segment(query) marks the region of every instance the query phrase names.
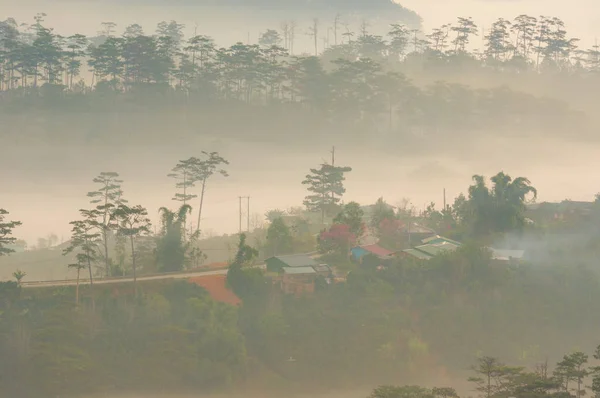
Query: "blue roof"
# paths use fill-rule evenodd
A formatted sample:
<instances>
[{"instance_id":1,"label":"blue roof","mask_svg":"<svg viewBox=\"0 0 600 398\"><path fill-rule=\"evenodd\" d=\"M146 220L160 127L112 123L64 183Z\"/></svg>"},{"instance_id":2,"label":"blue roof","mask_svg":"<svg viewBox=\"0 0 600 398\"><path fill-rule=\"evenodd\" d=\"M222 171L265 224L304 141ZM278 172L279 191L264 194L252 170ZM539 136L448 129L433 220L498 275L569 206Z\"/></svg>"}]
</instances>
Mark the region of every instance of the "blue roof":
<instances>
[{"instance_id":1,"label":"blue roof","mask_svg":"<svg viewBox=\"0 0 600 398\"><path fill-rule=\"evenodd\" d=\"M356 248L352 248L351 251L352 254L355 259L359 259L361 258L365 255L369 253L367 250L361 247L354 247Z\"/></svg>"}]
</instances>

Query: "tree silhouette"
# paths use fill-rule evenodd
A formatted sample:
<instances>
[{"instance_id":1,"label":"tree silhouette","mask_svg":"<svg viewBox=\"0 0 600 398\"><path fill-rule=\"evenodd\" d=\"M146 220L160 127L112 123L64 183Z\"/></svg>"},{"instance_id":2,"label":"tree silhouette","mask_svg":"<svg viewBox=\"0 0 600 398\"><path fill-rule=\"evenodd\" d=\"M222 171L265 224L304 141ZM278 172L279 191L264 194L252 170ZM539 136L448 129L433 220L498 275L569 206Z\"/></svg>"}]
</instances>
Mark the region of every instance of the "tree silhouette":
<instances>
[{"instance_id":1,"label":"tree silhouette","mask_svg":"<svg viewBox=\"0 0 600 398\"><path fill-rule=\"evenodd\" d=\"M321 213L321 221L323 224L326 212L333 210L340 201L342 195L346 192L343 183L345 179L344 174L353 170L349 167L344 167L334 166L327 164L322 164L319 169L311 169L311 174L308 174L302 184L307 185L307 190L312 193L305 197L304 204L308 210Z\"/></svg>"},{"instance_id":2,"label":"tree silhouette","mask_svg":"<svg viewBox=\"0 0 600 398\"><path fill-rule=\"evenodd\" d=\"M134 289L134 293L137 297L137 278L136 247L136 240L143 236L151 234L150 227L152 226L148 217L148 213L146 209L140 205L137 205L132 207L122 204L113 212L113 217L116 221L118 226L117 233L128 238L129 238L131 251Z\"/></svg>"},{"instance_id":3,"label":"tree silhouette","mask_svg":"<svg viewBox=\"0 0 600 398\"><path fill-rule=\"evenodd\" d=\"M16 242L16 238L11 236L15 228L21 225L21 222L17 221L6 221L6 215L10 213L4 209L0 208L0 256L7 255L15 251L7 246L14 244Z\"/></svg>"}]
</instances>

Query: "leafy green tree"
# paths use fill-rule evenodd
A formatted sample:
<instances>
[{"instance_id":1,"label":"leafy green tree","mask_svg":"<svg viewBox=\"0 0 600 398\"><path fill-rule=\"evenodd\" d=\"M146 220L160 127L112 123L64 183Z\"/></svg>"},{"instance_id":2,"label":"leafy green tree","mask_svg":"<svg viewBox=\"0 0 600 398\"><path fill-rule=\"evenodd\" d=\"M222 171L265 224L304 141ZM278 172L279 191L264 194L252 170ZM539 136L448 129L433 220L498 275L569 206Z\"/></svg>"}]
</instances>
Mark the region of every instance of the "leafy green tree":
<instances>
[{"instance_id":1,"label":"leafy green tree","mask_svg":"<svg viewBox=\"0 0 600 398\"><path fill-rule=\"evenodd\" d=\"M110 77L109 84L116 90L118 84L123 77L125 65L122 56L124 41L122 38L112 37L108 37L104 42L97 46L92 45L88 48L89 58L87 62L92 69L94 75L99 81L103 81L105 78Z\"/></svg>"},{"instance_id":2,"label":"leafy green tree","mask_svg":"<svg viewBox=\"0 0 600 398\"><path fill-rule=\"evenodd\" d=\"M334 218L333 222L339 224L343 224L348 225L352 234L359 238L363 235L365 231L365 227L363 219L364 215L364 212L361 207L357 202L350 202L344 206L339 214Z\"/></svg>"},{"instance_id":3,"label":"leafy green tree","mask_svg":"<svg viewBox=\"0 0 600 398\"><path fill-rule=\"evenodd\" d=\"M173 173L168 174L168 176L177 180L176 189L181 189L181 193L178 192L174 195L173 200L180 201L185 205L192 199L196 198L197 196L188 192L190 188L194 187L197 180L195 179L194 174L198 162L197 158L192 157L188 159L179 161L177 165L172 170Z\"/></svg>"},{"instance_id":4,"label":"leafy green tree","mask_svg":"<svg viewBox=\"0 0 600 398\"><path fill-rule=\"evenodd\" d=\"M255 261L259 254L258 250L254 248L246 243L247 236L242 233L239 239L237 252L232 262L230 263L227 274L227 283L237 295L243 299L251 299L264 294L264 281L262 277L262 271L259 269L248 269Z\"/></svg>"},{"instance_id":5,"label":"leafy green tree","mask_svg":"<svg viewBox=\"0 0 600 398\"><path fill-rule=\"evenodd\" d=\"M62 394L66 389L83 393L93 378L94 363L91 355L87 328L73 310L71 305L61 303L48 309L38 328L32 333L30 350L31 360L33 365L31 370L37 375L37 386L46 393L55 396Z\"/></svg>"},{"instance_id":6,"label":"leafy green tree","mask_svg":"<svg viewBox=\"0 0 600 398\"><path fill-rule=\"evenodd\" d=\"M496 358L484 356L478 359L477 363L472 369L477 375L469 378L469 381L475 383L477 391L481 393L487 398L494 396L510 396L513 392L517 381L521 376L523 371L523 367L514 367L508 366L501 362Z\"/></svg>"},{"instance_id":7,"label":"leafy green tree","mask_svg":"<svg viewBox=\"0 0 600 398\"><path fill-rule=\"evenodd\" d=\"M46 14L38 14L35 18L36 22L34 25L35 33L35 37L32 44L33 54L32 64L34 65L34 87L38 86L38 77L40 77L49 84L53 85L60 83L61 75L63 71L64 61L63 63L64 53L62 46L62 37L54 34L52 30L43 26L42 23Z\"/></svg>"},{"instance_id":8,"label":"leafy green tree","mask_svg":"<svg viewBox=\"0 0 600 398\"><path fill-rule=\"evenodd\" d=\"M370 225L373 228L378 229L380 226L382 221L387 219L392 220L396 218L395 212L393 207L386 202L381 196L376 202L371 212Z\"/></svg>"},{"instance_id":9,"label":"leafy green tree","mask_svg":"<svg viewBox=\"0 0 600 398\"><path fill-rule=\"evenodd\" d=\"M432 393L434 397L445 398L459 398L459 396L454 388L448 387L435 387L432 389Z\"/></svg>"},{"instance_id":10,"label":"leafy green tree","mask_svg":"<svg viewBox=\"0 0 600 398\"><path fill-rule=\"evenodd\" d=\"M6 215L10 213L4 209L0 208L0 256L7 255L15 251L5 246L14 244L16 242L16 238L12 237L13 230L22 224L18 221L6 221Z\"/></svg>"},{"instance_id":11,"label":"leafy green tree","mask_svg":"<svg viewBox=\"0 0 600 398\"><path fill-rule=\"evenodd\" d=\"M21 286L22 280L26 277L27 273L21 270L16 270L18 271L13 272L13 276L17 282L18 285Z\"/></svg>"},{"instance_id":12,"label":"leafy green tree","mask_svg":"<svg viewBox=\"0 0 600 398\"><path fill-rule=\"evenodd\" d=\"M92 296L92 303L94 306L93 265L97 264L99 257L99 246L101 243L102 234L98 232L98 224L97 220L98 214L98 210L79 210L82 216L81 220L72 221L69 225L72 225L72 233L69 246L63 250L63 255L67 255L73 252L76 252L78 262L85 263L88 269L90 282L90 288Z\"/></svg>"},{"instance_id":13,"label":"leafy green tree","mask_svg":"<svg viewBox=\"0 0 600 398\"><path fill-rule=\"evenodd\" d=\"M93 179L94 183L99 185L98 189L94 191L88 192L87 196L90 198L90 203L96 205L94 214L98 216L96 224L100 230L102 238L103 254L105 265L105 276L111 276L112 262L109 253L109 241L111 233L115 231L115 225L112 224L112 212L119 206L128 202L123 197L123 191L121 185L124 181L120 179L118 172L101 172L98 176Z\"/></svg>"},{"instance_id":14,"label":"leafy green tree","mask_svg":"<svg viewBox=\"0 0 600 398\"><path fill-rule=\"evenodd\" d=\"M266 220L270 222L271 223L276 220L276 219L281 218L286 214L285 211L278 209L274 209L266 212L265 215Z\"/></svg>"},{"instance_id":15,"label":"leafy green tree","mask_svg":"<svg viewBox=\"0 0 600 398\"><path fill-rule=\"evenodd\" d=\"M594 394L594 397L596 398L600 397L600 366L594 366L589 369L589 372L592 377L592 384L590 388ZM596 360L600 360L600 345L596 347L592 357Z\"/></svg>"},{"instance_id":16,"label":"leafy green tree","mask_svg":"<svg viewBox=\"0 0 600 398\"><path fill-rule=\"evenodd\" d=\"M134 293L137 297L137 286L136 247L136 240L151 233L150 229L151 225L150 221L148 217L148 213L146 209L140 205L137 205L132 207L122 204L114 211L113 217L117 221L118 225L117 233L129 238L131 251L134 289Z\"/></svg>"},{"instance_id":17,"label":"leafy green tree","mask_svg":"<svg viewBox=\"0 0 600 398\"><path fill-rule=\"evenodd\" d=\"M537 191L526 178L520 177L513 179L505 173L501 172L491 178L493 184L491 188L487 187L483 176L473 176L474 184L469 187L469 197L462 212L465 221L470 227L474 236L485 236L491 233L500 232L505 232L522 229L525 224L525 219L524 215L526 202L530 194L534 200L537 196Z\"/></svg>"},{"instance_id":18,"label":"leafy green tree","mask_svg":"<svg viewBox=\"0 0 600 398\"><path fill-rule=\"evenodd\" d=\"M269 48L275 46L280 46L282 41L281 36L277 30L269 29L260 35L259 40L259 44L264 47Z\"/></svg>"},{"instance_id":19,"label":"leafy green tree","mask_svg":"<svg viewBox=\"0 0 600 398\"><path fill-rule=\"evenodd\" d=\"M510 31L511 23L503 18L501 18L493 23L489 32L484 38L486 42L486 46L485 53L488 58L495 61L504 61L511 50L513 50L513 47L510 35Z\"/></svg>"},{"instance_id":20,"label":"leafy green tree","mask_svg":"<svg viewBox=\"0 0 600 398\"><path fill-rule=\"evenodd\" d=\"M69 50L65 53L67 78L66 84L70 90L73 88L73 79L80 74L82 64L81 60L86 54L86 50L89 46L86 36L80 34L70 35L67 39L66 48Z\"/></svg>"},{"instance_id":21,"label":"leafy green tree","mask_svg":"<svg viewBox=\"0 0 600 398\"><path fill-rule=\"evenodd\" d=\"M80 295L79 296L80 288L79 290L80 284L80 275L81 271L87 267L86 263L87 261L87 255L84 253L76 253L76 262L68 265L68 268L76 269L76 281L75 302L77 307L79 305L79 301Z\"/></svg>"},{"instance_id":22,"label":"leafy green tree","mask_svg":"<svg viewBox=\"0 0 600 398\"><path fill-rule=\"evenodd\" d=\"M434 396L431 390L418 386L404 386L400 387L394 386L379 386L372 392L369 398L433 398Z\"/></svg>"},{"instance_id":23,"label":"leafy green tree","mask_svg":"<svg viewBox=\"0 0 600 398\"><path fill-rule=\"evenodd\" d=\"M275 256L276 255L286 254L292 251L293 240L289 228L281 217L277 217L271 223L267 231L267 245L269 252Z\"/></svg>"},{"instance_id":24,"label":"leafy green tree","mask_svg":"<svg viewBox=\"0 0 600 398\"><path fill-rule=\"evenodd\" d=\"M453 26L451 30L456 33L456 37L452 42L455 46L453 51L460 53L465 53L466 48L470 41L470 37L474 35L478 35L478 28L475 22L470 17L468 18L459 17L457 25Z\"/></svg>"},{"instance_id":25,"label":"leafy green tree","mask_svg":"<svg viewBox=\"0 0 600 398\"><path fill-rule=\"evenodd\" d=\"M559 380L566 393L574 391L577 398L580 398L585 392L582 388L584 379L588 376L589 372L586 368L586 364L588 363L588 355L582 352L574 352L571 354L565 355L561 361L557 363L554 373L554 377ZM575 388L568 388L572 386L571 382L576 383Z\"/></svg>"},{"instance_id":26,"label":"leafy green tree","mask_svg":"<svg viewBox=\"0 0 600 398\"><path fill-rule=\"evenodd\" d=\"M537 18L523 14L516 17L512 24L511 30L516 36L515 53L524 58L525 59L529 59L532 49L535 36L535 30L537 23Z\"/></svg>"},{"instance_id":27,"label":"leafy green tree","mask_svg":"<svg viewBox=\"0 0 600 398\"><path fill-rule=\"evenodd\" d=\"M388 35L391 39L389 45L389 49L393 57L393 61L399 62L404 56L407 52L409 41L409 37L410 33L408 28L406 26L399 24L392 24Z\"/></svg>"},{"instance_id":28,"label":"leafy green tree","mask_svg":"<svg viewBox=\"0 0 600 398\"><path fill-rule=\"evenodd\" d=\"M308 186L307 190L312 193L305 198L304 203L308 210L315 212L320 211L321 215L321 222L324 223L325 215L327 211L333 209L340 201L342 196L346 191L343 184L345 177L345 173L352 171L351 167L344 167L334 166L327 164L322 164L319 169L311 169L311 174L308 174L302 184Z\"/></svg>"},{"instance_id":29,"label":"leafy green tree","mask_svg":"<svg viewBox=\"0 0 600 398\"><path fill-rule=\"evenodd\" d=\"M429 48L438 56L443 56L443 54L446 50L448 46L447 41L450 35L450 30L451 26L449 24L445 24L438 28L434 28L431 33L426 36L429 41Z\"/></svg>"},{"instance_id":30,"label":"leafy green tree","mask_svg":"<svg viewBox=\"0 0 600 398\"><path fill-rule=\"evenodd\" d=\"M194 187L197 181L195 174L197 170L199 160L193 156L191 158L179 161L177 165L172 169L172 173L167 176L173 178L179 181L175 184L176 188L182 191L176 193L172 199L183 203L183 206L186 206L188 202L197 197L197 195L189 193L189 190ZM183 238L185 239L187 227L187 217L183 219L182 233L183 231ZM188 208L191 214L191 207Z\"/></svg>"},{"instance_id":31,"label":"leafy green tree","mask_svg":"<svg viewBox=\"0 0 600 398\"><path fill-rule=\"evenodd\" d=\"M164 207L158 209L161 216L161 233L158 239L157 246L157 260L159 268L162 272L171 272L183 270L185 262L185 255L187 248L184 236L184 231L185 221L187 217L191 212L191 207L188 205L182 205L177 212L172 211Z\"/></svg>"}]
</instances>

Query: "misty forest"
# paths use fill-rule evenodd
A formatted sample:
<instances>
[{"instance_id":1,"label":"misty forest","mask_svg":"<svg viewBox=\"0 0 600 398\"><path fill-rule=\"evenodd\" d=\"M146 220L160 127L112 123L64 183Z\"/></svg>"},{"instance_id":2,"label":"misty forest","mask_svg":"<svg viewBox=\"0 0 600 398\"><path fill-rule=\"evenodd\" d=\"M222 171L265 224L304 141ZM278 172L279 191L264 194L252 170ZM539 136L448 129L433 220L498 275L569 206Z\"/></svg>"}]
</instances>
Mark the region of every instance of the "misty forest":
<instances>
[{"instance_id":1,"label":"misty forest","mask_svg":"<svg viewBox=\"0 0 600 398\"><path fill-rule=\"evenodd\" d=\"M78 34L65 37L44 23L44 14L39 14L32 25L24 25L10 18L0 23L0 81L2 92L3 141L12 142L54 143L57 139L88 143L134 143L140 139L165 142L162 127L178 126L172 137L208 134L289 142L315 139L313 134L342 136L361 141L376 134L385 138L386 146L434 140L444 142L456 135L479 137L494 133L538 135L588 136L599 125L591 104L597 101L600 48L579 48L577 38L571 37L560 18L519 16L512 21L500 19L482 36L475 21L464 17L426 33L394 23L385 36L371 34L366 20L353 32L339 16L327 23L315 19L310 27L297 27L294 22L284 22L281 29L266 29L256 44L235 43L222 49L206 34L183 37L183 26L174 21L160 23L152 32L134 23L119 34L114 23L102 23L100 36L88 37ZM307 54L293 48L300 35L314 38L314 44ZM23 118L24 114L36 116L37 124ZM330 37L326 43L322 39L325 30Z\"/></svg>"},{"instance_id":2,"label":"misty forest","mask_svg":"<svg viewBox=\"0 0 600 398\"><path fill-rule=\"evenodd\" d=\"M189 153L156 177L171 181L170 199L156 209L128 192L129 182L118 169L97 170L76 187L88 206L74 209L78 217L63 220L72 233L64 240L52 234L31 243L20 236L19 212L0 202L0 267L13 275L0 282L0 396L19 398L113 396L131 393L156 396L223 393L278 397L304 393L319 397L336 390L349 398L565 398L600 397L600 268L600 193L587 202L571 200L566 187L563 202L538 201L544 192L527 176L507 171L513 161L508 152L505 167L489 175L474 169L456 197L435 198L419 209L409 199L381 198L370 204L349 199L346 187L366 159L336 158L336 147L324 159L315 142L324 140L361 146L373 141L398 156L420 150L469 156L490 139L595 143L600 120L594 111L600 98L600 47L583 48L559 18L522 15L510 20L500 18L483 32L472 18L461 17L429 32L411 25L419 16L403 9L411 23L386 25L387 34L376 34L367 18L353 31L340 13L330 21L315 18L308 27L291 20L263 30L257 43L238 42L222 48L204 31L185 38L183 25L169 20L150 30L137 24L122 28L105 21L98 36L62 35L37 14L29 25L8 17L0 23L0 160L9 158L11 148L41 146L48 151L79 144L83 158L95 148L107 159L124 155L118 149L155 144L157 156L168 145L180 145ZM209 236L204 225L216 190L235 176L234 159L197 138L223 137L241 142L268 143L313 154L316 162L291 184L305 191L293 207L273 208L251 220L250 197L239 197L239 231ZM69 162L69 167L88 172L96 164ZM41 269L59 270L60 278L41 278ZM310 37L310 47L295 48L300 35ZM2 175L9 177L15 164L6 164ZM134 167L146 167L131 156Z\"/></svg>"}]
</instances>

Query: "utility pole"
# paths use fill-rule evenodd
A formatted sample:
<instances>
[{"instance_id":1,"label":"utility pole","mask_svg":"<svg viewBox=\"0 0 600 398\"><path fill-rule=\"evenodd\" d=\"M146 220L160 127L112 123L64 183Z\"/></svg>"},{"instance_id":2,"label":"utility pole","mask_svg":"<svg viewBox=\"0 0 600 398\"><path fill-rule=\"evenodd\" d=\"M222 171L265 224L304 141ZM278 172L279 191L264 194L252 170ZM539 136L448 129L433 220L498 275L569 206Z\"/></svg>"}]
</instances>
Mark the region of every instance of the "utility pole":
<instances>
[{"instance_id":1,"label":"utility pole","mask_svg":"<svg viewBox=\"0 0 600 398\"><path fill-rule=\"evenodd\" d=\"M247 231L250 232L250 198L248 195L247 200Z\"/></svg>"},{"instance_id":2,"label":"utility pole","mask_svg":"<svg viewBox=\"0 0 600 398\"><path fill-rule=\"evenodd\" d=\"M239 232L241 235L242 231L242 198L243 197L239 196Z\"/></svg>"},{"instance_id":3,"label":"utility pole","mask_svg":"<svg viewBox=\"0 0 600 398\"><path fill-rule=\"evenodd\" d=\"M335 167L335 146L333 146L332 149L331 153L332 157L331 161L332 163L332 168ZM332 189L331 195L332 197L332 204L335 203L335 194Z\"/></svg>"},{"instance_id":4,"label":"utility pole","mask_svg":"<svg viewBox=\"0 0 600 398\"><path fill-rule=\"evenodd\" d=\"M250 232L250 197L248 196L246 197L240 196L238 197L239 201L239 232L241 235L242 231L242 223L243 217L242 204L242 200L245 199L247 200L247 232Z\"/></svg>"},{"instance_id":5,"label":"utility pole","mask_svg":"<svg viewBox=\"0 0 600 398\"><path fill-rule=\"evenodd\" d=\"M445 211L446 207L446 191L444 187L443 192L443 206L444 206L443 208Z\"/></svg>"},{"instance_id":6,"label":"utility pole","mask_svg":"<svg viewBox=\"0 0 600 398\"><path fill-rule=\"evenodd\" d=\"M332 167L335 167L335 146L333 146L332 149L331 153L332 155Z\"/></svg>"}]
</instances>

